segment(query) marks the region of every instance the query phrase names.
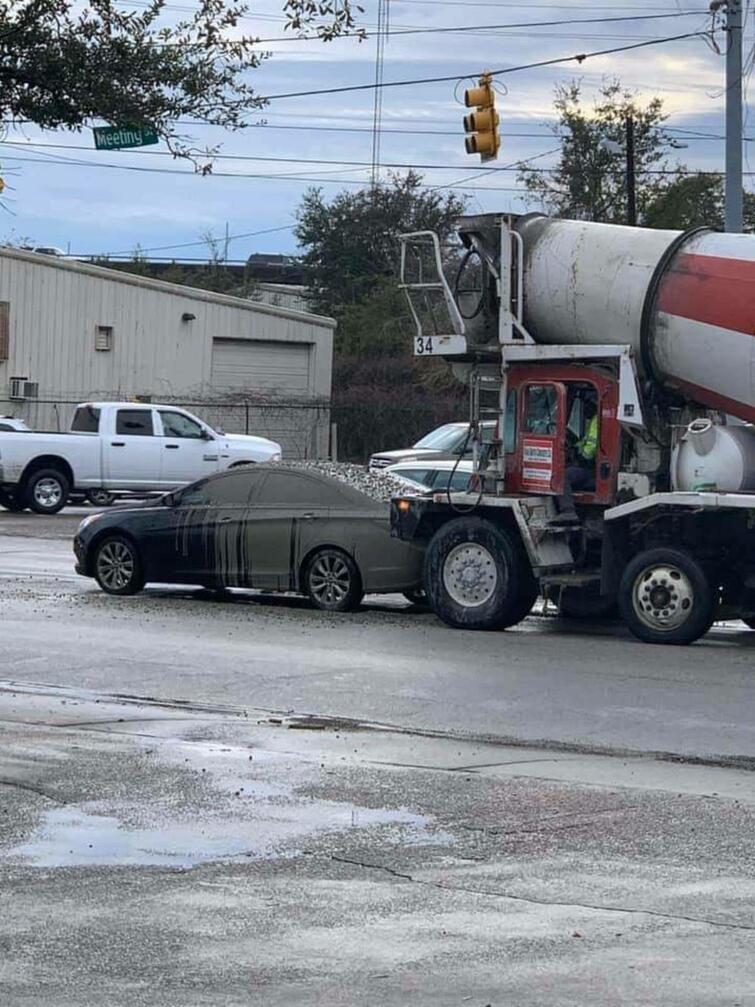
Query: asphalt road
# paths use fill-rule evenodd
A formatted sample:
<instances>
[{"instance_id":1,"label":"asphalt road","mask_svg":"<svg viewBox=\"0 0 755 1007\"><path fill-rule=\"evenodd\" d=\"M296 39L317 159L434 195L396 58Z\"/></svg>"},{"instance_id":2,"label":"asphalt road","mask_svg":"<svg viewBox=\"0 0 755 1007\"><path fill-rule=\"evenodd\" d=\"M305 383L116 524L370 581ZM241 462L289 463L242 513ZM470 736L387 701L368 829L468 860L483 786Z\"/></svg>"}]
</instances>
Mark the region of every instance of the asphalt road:
<instances>
[{"instance_id":1,"label":"asphalt road","mask_svg":"<svg viewBox=\"0 0 755 1007\"><path fill-rule=\"evenodd\" d=\"M691 648L640 645L618 626L573 625L541 612L505 634L458 633L395 596L372 599L357 612L340 617L312 610L302 599L236 593L222 601L210 593L160 585L132 599L110 598L73 572L70 536L85 510L48 519L0 513L0 1003L9 1007L249 1007L355 1006L480 1007L755 1007L755 868L751 850L755 817L755 634L740 625L721 626Z\"/></svg>"},{"instance_id":2,"label":"asphalt road","mask_svg":"<svg viewBox=\"0 0 755 1007\"><path fill-rule=\"evenodd\" d=\"M3 514L0 518L0 575L4 587L1 602L5 677L172 699L243 705L251 708L344 717L425 731L437 731L509 741L556 744L589 750L663 752L687 757L755 759L755 634L740 624L715 628L703 641L685 649L640 644L619 626L571 624L553 617L533 616L511 631L490 634L454 631L395 597L371 599L355 614L335 616L313 610L302 599L239 594L229 601L218 601L206 593L159 586L131 599L110 598L73 573L68 536L85 510L53 519Z\"/></svg>"}]
</instances>

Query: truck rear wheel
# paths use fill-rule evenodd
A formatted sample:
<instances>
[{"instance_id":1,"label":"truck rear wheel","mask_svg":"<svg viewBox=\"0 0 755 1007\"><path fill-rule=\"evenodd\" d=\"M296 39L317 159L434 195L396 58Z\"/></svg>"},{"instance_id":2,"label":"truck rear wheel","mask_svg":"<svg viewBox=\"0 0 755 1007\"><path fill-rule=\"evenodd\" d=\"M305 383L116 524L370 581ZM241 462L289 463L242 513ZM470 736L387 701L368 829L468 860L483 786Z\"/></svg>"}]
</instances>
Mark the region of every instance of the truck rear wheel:
<instances>
[{"instance_id":1,"label":"truck rear wheel","mask_svg":"<svg viewBox=\"0 0 755 1007\"><path fill-rule=\"evenodd\" d=\"M18 513L24 511L26 508L26 503L21 499L0 489L0 506L11 512Z\"/></svg>"},{"instance_id":2,"label":"truck rear wheel","mask_svg":"<svg viewBox=\"0 0 755 1007\"><path fill-rule=\"evenodd\" d=\"M49 468L33 472L26 482L25 495L27 504L35 513L50 515L59 512L67 503L70 487L67 477L57 469Z\"/></svg>"},{"instance_id":3,"label":"truck rear wheel","mask_svg":"<svg viewBox=\"0 0 755 1007\"><path fill-rule=\"evenodd\" d=\"M463 517L452 521L440 528L430 542L426 552L424 584L432 608L443 621L454 627L480 630L503 629L522 620L530 610L537 596L536 584L520 547L513 535L485 520L475 517Z\"/></svg>"},{"instance_id":4,"label":"truck rear wheel","mask_svg":"<svg viewBox=\"0 0 755 1007\"><path fill-rule=\"evenodd\" d=\"M662 547L645 551L634 557L626 567L619 586L618 601L622 617L634 635L645 642L665 644L688 644L694 642L709 630L714 621L716 609L716 597L705 572L697 560L689 554L680 550Z\"/></svg>"}]
</instances>

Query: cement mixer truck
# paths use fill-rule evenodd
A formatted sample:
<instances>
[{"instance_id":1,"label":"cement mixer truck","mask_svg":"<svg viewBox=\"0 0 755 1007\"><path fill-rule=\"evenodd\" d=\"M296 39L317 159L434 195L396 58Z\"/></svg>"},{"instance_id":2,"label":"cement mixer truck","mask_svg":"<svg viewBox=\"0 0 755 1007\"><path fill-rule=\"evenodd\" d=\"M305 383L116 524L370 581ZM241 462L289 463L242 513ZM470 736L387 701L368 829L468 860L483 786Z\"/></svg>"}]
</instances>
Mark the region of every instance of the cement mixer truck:
<instances>
[{"instance_id":1,"label":"cement mixer truck","mask_svg":"<svg viewBox=\"0 0 755 1007\"><path fill-rule=\"evenodd\" d=\"M402 235L401 280L416 326L415 355L443 358L468 389L474 471L467 491L397 496L391 504L392 534L425 545L424 587L431 607L447 624L467 629L503 629L522 621L540 596L569 600L573 610L597 614L615 606L635 636L650 643L687 644L703 636L717 619L739 618L755 629L755 236L697 230L684 233L553 219L536 214L515 218L489 214L459 219L460 250L451 260L433 231Z\"/></svg>"}]
</instances>

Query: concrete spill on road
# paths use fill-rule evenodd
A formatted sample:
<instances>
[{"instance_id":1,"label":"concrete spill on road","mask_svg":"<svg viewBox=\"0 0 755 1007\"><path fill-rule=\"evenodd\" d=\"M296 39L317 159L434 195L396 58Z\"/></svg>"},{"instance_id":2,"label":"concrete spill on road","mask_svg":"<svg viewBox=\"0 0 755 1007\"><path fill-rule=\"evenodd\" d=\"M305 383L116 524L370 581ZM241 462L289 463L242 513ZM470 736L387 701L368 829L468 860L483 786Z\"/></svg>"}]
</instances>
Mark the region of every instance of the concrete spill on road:
<instances>
[{"instance_id":1,"label":"concrete spill on road","mask_svg":"<svg viewBox=\"0 0 755 1007\"><path fill-rule=\"evenodd\" d=\"M133 808L92 801L48 809L41 816L33 835L26 841L2 852L0 860L40 867L97 866L162 866L186 868L217 861L286 859L301 854L304 848L328 842L329 836L355 830L363 831L367 842L373 832L375 843L446 845L453 841L449 834L432 830L429 819L404 809L369 808L350 803L304 797L292 787L270 781L226 775L228 767L213 766L213 782L220 785L216 813L201 812L176 819L166 818L162 809L155 823L136 824ZM286 761L257 749L254 756L257 763ZM236 748L213 752L221 761L238 753ZM206 757L212 753L212 746L200 746ZM179 749L184 752L196 746L182 744Z\"/></svg>"}]
</instances>

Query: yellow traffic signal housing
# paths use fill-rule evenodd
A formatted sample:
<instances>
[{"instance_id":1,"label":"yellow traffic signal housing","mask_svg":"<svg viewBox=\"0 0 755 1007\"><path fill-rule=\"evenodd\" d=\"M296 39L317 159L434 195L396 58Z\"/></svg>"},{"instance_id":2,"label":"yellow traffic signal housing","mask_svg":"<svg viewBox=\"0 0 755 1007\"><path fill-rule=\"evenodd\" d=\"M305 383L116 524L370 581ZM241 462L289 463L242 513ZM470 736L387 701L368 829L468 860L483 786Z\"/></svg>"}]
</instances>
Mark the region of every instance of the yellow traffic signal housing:
<instances>
[{"instance_id":1,"label":"yellow traffic signal housing","mask_svg":"<svg viewBox=\"0 0 755 1007\"><path fill-rule=\"evenodd\" d=\"M484 74L479 78L478 86L465 91L465 106L475 107L476 111L464 117L464 130L468 135L465 139L466 153L471 154L479 154L483 162L497 158L500 142L498 130L499 117L495 107L495 93L492 86L492 75Z\"/></svg>"}]
</instances>

